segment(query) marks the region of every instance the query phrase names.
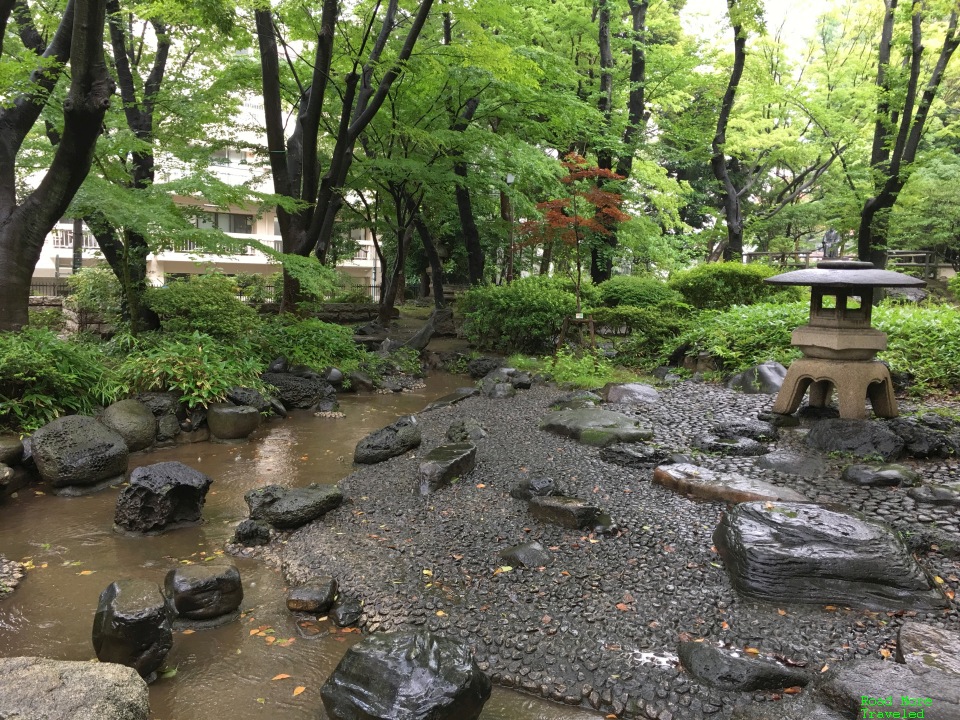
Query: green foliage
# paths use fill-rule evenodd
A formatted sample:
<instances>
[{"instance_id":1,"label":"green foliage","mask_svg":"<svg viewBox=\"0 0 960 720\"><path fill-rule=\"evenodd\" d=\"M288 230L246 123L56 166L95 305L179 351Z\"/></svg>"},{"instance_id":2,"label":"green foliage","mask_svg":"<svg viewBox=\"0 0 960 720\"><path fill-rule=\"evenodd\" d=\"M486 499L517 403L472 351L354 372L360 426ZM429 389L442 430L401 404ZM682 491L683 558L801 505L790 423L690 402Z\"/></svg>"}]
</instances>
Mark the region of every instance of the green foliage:
<instances>
[{"instance_id":1,"label":"green foliage","mask_svg":"<svg viewBox=\"0 0 960 720\"><path fill-rule=\"evenodd\" d=\"M950 278L947 282L948 287L949 291L953 294L954 298L960 299L960 273Z\"/></svg>"},{"instance_id":2,"label":"green foliage","mask_svg":"<svg viewBox=\"0 0 960 720\"><path fill-rule=\"evenodd\" d=\"M883 303L874 310L874 327L888 334L888 348L877 356L888 362L893 370L909 373L913 380L911 391L917 394L923 394L935 389L956 389L960 384L960 310L949 305L928 305L914 306Z\"/></svg>"},{"instance_id":3,"label":"green foliage","mask_svg":"<svg viewBox=\"0 0 960 720\"><path fill-rule=\"evenodd\" d=\"M106 322L115 324L121 319L122 288L118 279L110 268L85 268L66 278L70 293L66 300L67 306L81 313L87 313L98 316Z\"/></svg>"},{"instance_id":4,"label":"green foliage","mask_svg":"<svg viewBox=\"0 0 960 720\"><path fill-rule=\"evenodd\" d=\"M346 373L357 369L365 355L353 341L352 333L349 328L321 321L315 318L300 319L286 314L265 319L258 331L259 358L266 364L281 354L292 363L306 365L317 370L334 365Z\"/></svg>"},{"instance_id":5,"label":"green foliage","mask_svg":"<svg viewBox=\"0 0 960 720\"><path fill-rule=\"evenodd\" d=\"M55 332L62 330L65 324L65 320L62 312L59 308L51 307L52 308L34 309L29 310L29 326L33 328L51 330Z\"/></svg>"},{"instance_id":6,"label":"green foliage","mask_svg":"<svg viewBox=\"0 0 960 720\"><path fill-rule=\"evenodd\" d=\"M262 367L260 361L244 343L230 344L196 331L189 335L177 336L158 334L131 341L128 352L117 369L119 387L131 392L170 391L182 393L182 402L191 408L225 400L228 389L237 386L265 389L260 377Z\"/></svg>"},{"instance_id":7,"label":"green foliage","mask_svg":"<svg viewBox=\"0 0 960 720\"><path fill-rule=\"evenodd\" d=\"M236 297L237 287L232 279L220 274L207 274L192 277L185 281L173 281L168 287L147 289L146 299L148 306L160 317L162 328L166 331L179 334L198 332L216 338L231 340L248 337L257 332L259 318L256 312Z\"/></svg>"},{"instance_id":8,"label":"green foliage","mask_svg":"<svg viewBox=\"0 0 960 720\"><path fill-rule=\"evenodd\" d=\"M238 273L233 277L233 281L238 292L246 301L256 305L272 300L272 296L268 293L272 284L270 280L271 276L267 276L257 273Z\"/></svg>"},{"instance_id":9,"label":"green foliage","mask_svg":"<svg viewBox=\"0 0 960 720\"><path fill-rule=\"evenodd\" d=\"M11 429L31 432L61 415L72 413L92 414L98 405L111 402L115 396L111 389L111 372L104 364L98 347L92 344L60 339L50 330L29 328L18 333L0 333L0 424Z\"/></svg>"},{"instance_id":10,"label":"green foliage","mask_svg":"<svg viewBox=\"0 0 960 720\"><path fill-rule=\"evenodd\" d=\"M792 302L800 299L802 294L799 288L784 288L767 284L762 281L780 272L775 268L758 264L744 264L732 262L702 264L674 274L669 281L669 285L684 296L686 302L698 309L725 309L737 305L749 305L771 301Z\"/></svg>"},{"instance_id":11,"label":"green foliage","mask_svg":"<svg viewBox=\"0 0 960 720\"><path fill-rule=\"evenodd\" d=\"M412 348L402 347L386 354L376 353L369 353L363 363L363 368L376 377L381 377L388 374L399 373L416 376L420 376L424 373L419 351Z\"/></svg>"},{"instance_id":12,"label":"green foliage","mask_svg":"<svg viewBox=\"0 0 960 720\"><path fill-rule=\"evenodd\" d=\"M335 303L372 303L373 301L370 291L361 287L352 287L354 288L345 289L334 295L330 298L330 302Z\"/></svg>"},{"instance_id":13,"label":"green foliage","mask_svg":"<svg viewBox=\"0 0 960 720\"><path fill-rule=\"evenodd\" d=\"M676 303L683 302L683 296L665 283L656 278L648 276L637 276L619 275L611 278L598 286L599 295L603 305L611 308L619 306L626 306L643 307L660 305L664 303Z\"/></svg>"},{"instance_id":14,"label":"green foliage","mask_svg":"<svg viewBox=\"0 0 960 720\"><path fill-rule=\"evenodd\" d=\"M595 319L600 315L610 314L609 323L621 322L620 329L626 328L629 336L617 345L617 360L619 364L636 367L645 367L661 364L680 344L679 339L690 325L690 319L685 312L670 312L670 306L666 305L654 308L637 308L625 306L598 309L592 312Z\"/></svg>"},{"instance_id":15,"label":"green foliage","mask_svg":"<svg viewBox=\"0 0 960 720\"><path fill-rule=\"evenodd\" d=\"M575 297L560 287L557 281L544 277L529 277L501 286L483 286L472 288L461 296L458 307L464 318L463 331L471 343L482 349L504 352L524 352L533 353L550 351L565 318L571 316L575 310Z\"/></svg>"},{"instance_id":16,"label":"green foliage","mask_svg":"<svg viewBox=\"0 0 960 720\"><path fill-rule=\"evenodd\" d=\"M513 355L508 360L508 365L519 370L537 373L547 373L558 383L566 387L591 389L600 387L610 382L623 382L636 379L634 375L616 367L603 355L599 351L576 353L561 349L555 356L542 358L533 358L521 355Z\"/></svg>"}]
</instances>

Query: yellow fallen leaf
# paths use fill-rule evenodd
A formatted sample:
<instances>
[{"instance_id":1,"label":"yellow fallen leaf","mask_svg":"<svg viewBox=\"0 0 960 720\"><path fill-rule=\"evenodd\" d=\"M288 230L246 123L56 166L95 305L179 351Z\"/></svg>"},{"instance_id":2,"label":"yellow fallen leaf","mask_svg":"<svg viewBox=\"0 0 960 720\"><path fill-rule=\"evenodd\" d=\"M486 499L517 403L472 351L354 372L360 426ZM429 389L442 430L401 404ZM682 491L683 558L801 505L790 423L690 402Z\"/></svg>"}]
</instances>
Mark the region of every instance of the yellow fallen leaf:
<instances>
[{"instance_id":1,"label":"yellow fallen leaf","mask_svg":"<svg viewBox=\"0 0 960 720\"><path fill-rule=\"evenodd\" d=\"M293 694L293 696L297 696L301 694L306 690L306 686L298 686L294 689Z\"/></svg>"},{"instance_id":2,"label":"yellow fallen leaf","mask_svg":"<svg viewBox=\"0 0 960 720\"><path fill-rule=\"evenodd\" d=\"M782 609L778 609L777 611L779 616L786 616L787 614L787 612L786 611Z\"/></svg>"},{"instance_id":3,"label":"yellow fallen leaf","mask_svg":"<svg viewBox=\"0 0 960 720\"><path fill-rule=\"evenodd\" d=\"M257 628L253 628L255 629L251 629L249 633L251 636L256 635L260 632L262 632Z\"/></svg>"},{"instance_id":4,"label":"yellow fallen leaf","mask_svg":"<svg viewBox=\"0 0 960 720\"><path fill-rule=\"evenodd\" d=\"M274 681L285 679L289 678L291 676L288 674L283 674L283 673L277 675L270 679Z\"/></svg>"},{"instance_id":5,"label":"yellow fallen leaf","mask_svg":"<svg viewBox=\"0 0 960 720\"><path fill-rule=\"evenodd\" d=\"M196 630L190 629L186 629L182 631L182 635L187 635L194 634Z\"/></svg>"},{"instance_id":6,"label":"yellow fallen leaf","mask_svg":"<svg viewBox=\"0 0 960 720\"><path fill-rule=\"evenodd\" d=\"M428 577L432 577L433 575L432 570L428 569L424 569L422 572L423 575Z\"/></svg>"},{"instance_id":7,"label":"yellow fallen leaf","mask_svg":"<svg viewBox=\"0 0 960 720\"><path fill-rule=\"evenodd\" d=\"M881 648L879 652L881 656L885 658L886 659L891 657L891 653L888 649L884 648Z\"/></svg>"},{"instance_id":8,"label":"yellow fallen leaf","mask_svg":"<svg viewBox=\"0 0 960 720\"><path fill-rule=\"evenodd\" d=\"M444 611L440 610L436 611L436 616L440 617L444 617L447 615Z\"/></svg>"},{"instance_id":9,"label":"yellow fallen leaf","mask_svg":"<svg viewBox=\"0 0 960 720\"><path fill-rule=\"evenodd\" d=\"M935 576L934 579L937 584L944 584L945 581L939 576Z\"/></svg>"},{"instance_id":10,"label":"yellow fallen leaf","mask_svg":"<svg viewBox=\"0 0 960 720\"><path fill-rule=\"evenodd\" d=\"M479 489L482 489L486 487L487 486L483 483L480 483L475 486Z\"/></svg>"},{"instance_id":11,"label":"yellow fallen leaf","mask_svg":"<svg viewBox=\"0 0 960 720\"><path fill-rule=\"evenodd\" d=\"M829 664L825 664L821 669L820 672L823 673L827 672L828 671L830 667Z\"/></svg>"},{"instance_id":12,"label":"yellow fallen leaf","mask_svg":"<svg viewBox=\"0 0 960 720\"><path fill-rule=\"evenodd\" d=\"M760 651L756 648L750 647L744 647L744 652L751 655L759 655Z\"/></svg>"},{"instance_id":13,"label":"yellow fallen leaf","mask_svg":"<svg viewBox=\"0 0 960 720\"><path fill-rule=\"evenodd\" d=\"M79 571L78 575L83 576L87 576L92 574L97 571L91 570L84 570L80 572Z\"/></svg>"},{"instance_id":14,"label":"yellow fallen leaf","mask_svg":"<svg viewBox=\"0 0 960 720\"><path fill-rule=\"evenodd\" d=\"M269 645L272 645L278 639L274 636L269 636L265 638L265 643Z\"/></svg>"}]
</instances>

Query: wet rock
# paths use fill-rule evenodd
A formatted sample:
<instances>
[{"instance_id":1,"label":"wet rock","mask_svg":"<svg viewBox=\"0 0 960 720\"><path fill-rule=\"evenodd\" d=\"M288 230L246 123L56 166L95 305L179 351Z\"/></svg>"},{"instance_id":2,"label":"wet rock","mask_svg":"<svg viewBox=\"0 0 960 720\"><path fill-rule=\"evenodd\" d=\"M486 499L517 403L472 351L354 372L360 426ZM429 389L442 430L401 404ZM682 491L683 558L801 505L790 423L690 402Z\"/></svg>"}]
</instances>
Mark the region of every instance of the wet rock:
<instances>
[{"instance_id":1,"label":"wet rock","mask_svg":"<svg viewBox=\"0 0 960 720\"><path fill-rule=\"evenodd\" d=\"M338 487L314 483L302 488L288 488L275 485L270 485L249 491L244 496L252 520L263 520L278 530L288 530L297 528L321 517L341 505L344 496Z\"/></svg>"},{"instance_id":2,"label":"wet rock","mask_svg":"<svg viewBox=\"0 0 960 720\"><path fill-rule=\"evenodd\" d=\"M0 464L0 500L10 496L18 491L30 483L32 476L31 472L21 465L10 467L4 464Z\"/></svg>"},{"instance_id":3,"label":"wet rock","mask_svg":"<svg viewBox=\"0 0 960 720\"><path fill-rule=\"evenodd\" d=\"M0 674L3 678L3 691L0 695L0 717L12 720L147 720L149 716L149 694L147 685L134 669L117 664L51 660L37 657L0 657Z\"/></svg>"},{"instance_id":4,"label":"wet rock","mask_svg":"<svg viewBox=\"0 0 960 720\"><path fill-rule=\"evenodd\" d=\"M124 440L130 452L134 452L147 449L155 443L157 436L157 419L147 406L135 399L126 399L112 404L105 409L98 419L105 425L119 433Z\"/></svg>"},{"instance_id":5,"label":"wet rock","mask_svg":"<svg viewBox=\"0 0 960 720\"><path fill-rule=\"evenodd\" d=\"M553 478L542 476L534 476L521 479L510 491L511 497L520 500L529 501L532 497L562 495L563 493Z\"/></svg>"},{"instance_id":6,"label":"wet rock","mask_svg":"<svg viewBox=\"0 0 960 720\"><path fill-rule=\"evenodd\" d=\"M601 393L604 402L628 405L643 405L657 403L660 398L659 392L654 388L648 385L637 383L629 383L623 384L609 383L602 388Z\"/></svg>"},{"instance_id":7,"label":"wet rock","mask_svg":"<svg viewBox=\"0 0 960 720\"><path fill-rule=\"evenodd\" d=\"M516 396L516 389L510 382L500 381L487 377L481 381L480 389L482 394L486 397L494 399L507 399Z\"/></svg>"},{"instance_id":8,"label":"wet rock","mask_svg":"<svg viewBox=\"0 0 960 720\"><path fill-rule=\"evenodd\" d=\"M674 451L656 445L638 444L616 444L599 449L599 455L600 459L610 463L636 469L648 469L654 466L670 463Z\"/></svg>"},{"instance_id":9,"label":"wet rock","mask_svg":"<svg viewBox=\"0 0 960 720\"><path fill-rule=\"evenodd\" d=\"M910 486L916 484L920 477L917 473L902 465L894 464L865 463L850 465L844 469L841 476L844 480L855 485L873 487L889 487L903 485Z\"/></svg>"},{"instance_id":10,"label":"wet rock","mask_svg":"<svg viewBox=\"0 0 960 720\"><path fill-rule=\"evenodd\" d=\"M462 443L467 442L475 444L487 436L487 432L478 420L467 418L456 422L449 427L446 433L446 438L452 442L457 443Z\"/></svg>"},{"instance_id":11,"label":"wet rock","mask_svg":"<svg viewBox=\"0 0 960 720\"><path fill-rule=\"evenodd\" d=\"M373 392L376 388L376 384L370 375L362 371L357 370L349 373L347 377L350 387L353 392Z\"/></svg>"},{"instance_id":12,"label":"wet rock","mask_svg":"<svg viewBox=\"0 0 960 720\"><path fill-rule=\"evenodd\" d=\"M592 527L601 512L600 508L592 505L581 499L564 496L540 496L531 499L528 506L532 515L539 520L571 529L579 529Z\"/></svg>"},{"instance_id":13,"label":"wet rock","mask_svg":"<svg viewBox=\"0 0 960 720\"><path fill-rule=\"evenodd\" d=\"M863 716L862 698L884 698L891 697L895 707L881 706L867 707L868 710L887 711L911 710L910 706L900 707L900 701L903 696L930 701L926 706L913 706L914 710L924 709L925 713L936 720L960 720L960 676L917 664L903 664L871 659L844 663L828 671L818 686L818 692L826 703L851 718Z\"/></svg>"},{"instance_id":14,"label":"wet rock","mask_svg":"<svg viewBox=\"0 0 960 720\"><path fill-rule=\"evenodd\" d=\"M245 405L240 406L224 403L213 403L208 408L207 422L211 435L222 440L244 439L259 427L261 418L260 413L256 407Z\"/></svg>"},{"instance_id":15,"label":"wet rock","mask_svg":"<svg viewBox=\"0 0 960 720\"><path fill-rule=\"evenodd\" d=\"M363 605L358 599L348 596L342 595L338 595L334 603L330 614L330 618L334 625L341 627L351 627L356 625L359 621L363 612Z\"/></svg>"},{"instance_id":16,"label":"wet rock","mask_svg":"<svg viewBox=\"0 0 960 720\"><path fill-rule=\"evenodd\" d=\"M233 542L241 546L246 547L266 545L270 542L270 528L267 523L249 518L247 518L240 522L235 530Z\"/></svg>"},{"instance_id":17,"label":"wet rock","mask_svg":"<svg viewBox=\"0 0 960 720\"><path fill-rule=\"evenodd\" d=\"M954 674L960 679L960 633L950 631L930 624L908 621L899 628L896 658L899 663L915 664L922 668L933 668Z\"/></svg>"},{"instance_id":18,"label":"wet rock","mask_svg":"<svg viewBox=\"0 0 960 720\"><path fill-rule=\"evenodd\" d=\"M888 428L903 440L905 454L919 459L951 457L960 453L960 430L952 420L932 413L917 417L898 417L887 422Z\"/></svg>"},{"instance_id":19,"label":"wet rock","mask_svg":"<svg viewBox=\"0 0 960 720\"><path fill-rule=\"evenodd\" d=\"M477 666L467 645L424 632L373 634L348 650L343 659L321 689L323 704L332 720L477 720L491 692L491 681Z\"/></svg>"},{"instance_id":20,"label":"wet rock","mask_svg":"<svg viewBox=\"0 0 960 720\"><path fill-rule=\"evenodd\" d=\"M167 415L163 415L157 418L157 443L161 443L168 444L176 438L181 432L180 424L175 415L171 414Z\"/></svg>"},{"instance_id":21,"label":"wet rock","mask_svg":"<svg viewBox=\"0 0 960 720\"><path fill-rule=\"evenodd\" d=\"M461 387L427 405L423 412L446 407L450 407L470 397L479 395L480 391L478 387Z\"/></svg>"},{"instance_id":22,"label":"wet rock","mask_svg":"<svg viewBox=\"0 0 960 720\"><path fill-rule=\"evenodd\" d=\"M286 409L294 408L305 409L314 407L322 402L335 402L336 392L332 385L315 373L313 377L303 377L289 373L264 373L261 377L266 384L274 386L277 390L277 397Z\"/></svg>"},{"instance_id":23,"label":"wet rock","mask_svg":"<svg viewBox=\"0 0 960 720\"><path fill-rule=\"evenodd\" d=\"M897 536L886 526L859 513L840 508L797 503L750 502L738 505L724 513L713 537L734 588L744 597L772 603L830 604L887 611L940 609L946 602Z\"/></svg>"},{"instance_id":24,"label":"wet rock","mask_svg":"<svg viewBox=\"0 0 960 720\"><path fill-rule=\"evenodd\" d=\"M475 467L477 447L471 443L456 443L439 446L430 451L423 459L419 467L419 486L421 495L426 495L449 485L451 481L468 473Z\"/></svg>"},{"instance_id":25,"label":"wet rock","mask_svg":"<svg viewBox=\"0 0 960 720\"><path fill-rule=\"evenodd\" d=\"M32 437L32 453L38 471L42 479L66 494L78 494L99 489L121 481L127 469L128 448L120 434L90 417L78 416L64 416L38 429Z\"/></svg>"},{"instance_id":26,"label":"wet rock","mask_svg":"<svg viewBox=\"0 0 960 720\"><path fill-rule=\"evenodd\" d=\"M324 369L322 375L326 381L333 385L335 389L339 391L341 389L345 379L344 373L339 369L335 367L329 367Z\"/></svg>"},{"instance_id":27,"label":"wet rock","mask_svg":"<svg viewBox=\"0 0 960 720\"><path fill-rule=\"evenodd\" d=\"M168 461L137 468L132 472L128 486L124 487L118 495L114 517L115 525L126 531L138 533L156 533L186 524L200 522L206 495L212 482L208 476L177 461Z\"/></svg>"},{"instance_id":28,"label":"wet rock","mask_svg":"<svg viewBox=\"0 0 960 720\"><path fill-rule=\"evenodd\" d=\"M157 583L144 580L122 580L110 584L101 594L94 620L92 638L95 652L100 662L111 662L131 667L149 682L156 670L160 668L173 643L171 620L168 607Z\"/></svg>"},{"instance_id":29,"label":"wet rock","mask_svg":"<svg viewBox=\"0 0 960 720\"><path fill-rule=\"evenodd\" d=\"M908 495L917 502L931 505L960 507L960 483L954 483L945 485L931 484L914 487L908 490Z\"/></svg>"},{"instance_id":30,"label":"wet rock","mask_svg":"<svg viewBox=\"0 0 960 720\"><path fill-rule=\"evenodd\" d=\"M603 400L598 394L591 391L581 390L577 390L562 395L550 404L550 409L555 410L593 408L599 406Z\"/></svg>"},{"instance_id":31,"label":"wet rock","mask_svg":"<svg viewBox=\"0 0 960 720\"><path fill-rule=\"evenodd\" d=\"M357 443L354 454L354 462L360 464L375 464L404 453L419 446L421 442L421 432L415 416L404 416L393 423L370 434Z\"/></svg>"},{"instance_id":32,"label":"wet rock","mask_svg":"<svg viewBox=\"0 0 960 720\"><path fill-rule=\"evenodd\" d=\"M731 377L726 384L727 388L750 394L777 394L780 390L787 371L783 365L777 362L769 361L756 366Z\"/></svg>"},{"instance_id":33,"label":"wet rock","mask_svg":"<svg viewBox=\"0 0 960 720\"><path fill-rule=\"evenodd\" d=\"M823 460L817 455L795 452L787 450L781 450L769 453L757 458L755 462L756 467L773 470L781 473L803 477L812 478L821 476L827 468Z\"/></svg>"},{"instance_id":34,"label":"wet rock","mask_svg":"<svg viewBox=\"0 0 960 720\"><path fill-rule=\"evenodd\" d=\"M204 563L195 565L186 565L170 570L165 577L164 594L173 613L177 616L176 623L178 627L182 625L191 626L190 621L197 621L205 627L224 624L239 617L239 608L243 598L243 589L239 572L234 565Z\"/></svg>"},{"instance_id":35,"label":"wet rock","mask_svg":"<svg viewBox=\"0 0 960 720\"><path fill-rule=\"evenodd\" d=\"M0 599L14 591L23 577L25 572L22 565L16 561L9 560L0 553Z\"/></svg>"},{"instance_id":36,"label":"wet rock","mask_svg":"<svg viewBox=\"0 0 960 720\"><path fill-rule=\"evenodd\" d=\"M540 429L559 435L573 438L585 444L602 447L616 443L649 441L653 436L653 430L642 424L636 418L621 413L600 409L585 408L577 410L561 410L552 412L541 419Z\"/></svg>"},{"instance_id":37,"label":"wet rock","mask_svg":"<svg viewBox=\"0 0 960 720\"><path fill-rule=\"evenodd\" d=\"M479 357L468 362L467 371L471 378L477 379L485 377L491 372L503 366L502 360L490 357Z\"/></svg>"},{"instance_id":38,"label":"wet rock","mask_svg":"<svg viewBox=\"0 0 960 720\"><path fill-rule=\"evenodd\" d=\"M268 367L268 372L273 373L286 373L289 367L288 361L285 356L280 356L271 361Z\"/></svg>"},{"instance_id":39,"label":"wet rock","mask_svg":"<svg viewBox=\"0 0 960 720\"><path fill-rule=\"evenodd\" d=\"M771 423L757 419L751 419L747 418L728 421L714 425L711 429L712 434L725 439L749 438L759 442L772 442L778 439L780 431Z\"/></svg>"},{"instance_id":40,"label":"wet rock","mask_svg":"<svg viewBox=\"0 0 960 720\"><path fill-rule=\"evenodd\" d=\"M802 670L785 666L777 662L746 657L740 653L721 649L705 642L679 642L677 652L685 670L702 682L723 690L736 691L773 690L797 686L806 686L810 681L810 675Z\"/></svg>"},{"instance_id":41,"label":"wet rock","mask_svg":"<svg viewBox=\"0 0 960 720\"><path fill-rule=\"evenodd\" d=\"M286 601L287 608L293 612L302 612L320 615L326 613L333 606L337 595L338 585L335 579L328 577L322 577L314 580L307 584L290 588Z\"/></svg>"},{"instance_id":42,"label":"wet rock","mask_svg":"<svg viewBox=\"0 0 960 720\"><path fill-rule=\"evenodd\" d=\"M847 720L847 716L838 713L805 693L793 699L785 699L775 702L765 702L755 706L742 706L734 709L730 720L796 720Z\"/></svg>"},{"instance_id":43,"label":"wet rock","mask_svg":"<svg viewBox=\"0 0 960 720\"><path fill-rule=\"evenodd\" d=\"M535 568L546 566L552 561L553 555L538 542L529 542L506 548L498 553L499 560L505 565Z\"/></svg>"},{"instance_id":44,"label":"wet rock","mask_svg":"<svg viewBox=\"0 0 960 720\"><path fill-rule=\"evenodd\" d=\"M255 389L243 387L233 387L227 391L226 396L227 400L234 405L239 406L249 406L254 408L260 413L270 413L273 409L270 400Z\"/></svg>"},{"instance_id":45,"label":"wet rock","mask_svg":"<svg viewBox=\"0 0 960 720\"><path fill-rule=\"evenodd\" d=\"M889 462L899 457L902 453L904 446L903 440L889 429L885 423L873 420L838 419L822 419L811 428L806 437L806 441L809 446L823 452L847 452L859 457L878 457L885 462Z\"/></svg>"},{"instance_id":46,"label":"wet rock","mask_svg":"<svg viewBox=\"0 0 960 720\"><path fill-rule=\"evenodd\" d=\"M517 390L526 390L531 388L533 384L533 379L529 372L517 371L509 379L510 384Z\"/></svg>"},{"instance_id":47,"label":"wet rock","mask_svg":"<svg viewBox=\"0 0 960 720\"><path fill-rule=\"evenodd\" d=\"M798 492L753 478L731 473L720 473L690 464L683 463L659 466L653 471L653 482L684 495L690 495L705 500L733 503L767 500L804 502L808 499Z\"/></svg>"},{"instance_id":48,"label":"wet rock","mask_svg":"<svg viewBox=\"0 0 960 720\"><path fill-rule=\"evenodd\" d=\"M726 457L755 457L769 452L768 445L748 437L720 437L708 434L701 437L694 442L694 446L705 452Z\"/></svg>"},{"instance_id":49,"label":"wet rock","mask_svg":"<svg viewBox=\"0 0 960 720\"><path fill-rule=\"evenodd\" d=\"M23 456L24 449L22 440L14 436L4 435L0 437L0 464L11 466L20 464Z\"/></svg>"},{"instance_id":50,"label":"wet rock","mask_svg":"<svg viewBox=\"0 0 960 720\"><path fill-rule=\"evenodd\" d=\"M757 414L758 419L769 423L777 428L788 428L799 427L801 423L800 418L795 415L775 413L766 411L762 411Z\"/></svg>"}]
</instances>

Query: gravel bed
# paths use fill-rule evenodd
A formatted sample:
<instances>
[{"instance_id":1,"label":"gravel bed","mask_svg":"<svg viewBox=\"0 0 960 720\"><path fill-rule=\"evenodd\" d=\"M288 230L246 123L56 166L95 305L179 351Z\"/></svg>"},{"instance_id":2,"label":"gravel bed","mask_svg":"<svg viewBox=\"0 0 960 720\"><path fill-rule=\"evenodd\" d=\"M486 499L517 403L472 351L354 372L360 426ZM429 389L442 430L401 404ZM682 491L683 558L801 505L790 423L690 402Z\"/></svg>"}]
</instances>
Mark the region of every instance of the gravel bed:
<instances>
[{"instance_id":1,"label":"gravel bed","mask_svg":"<svg viewBox=\"0 0 960 720\"><path fill-rule=\"evenodd\" d=\"M670 719L728 718L736 706L779 700L776 694L726 692L700 685L677 666L675 652L678 640L702 638L779 655L816 669L858 657L873 656L895 640L898 626L908 618L960 631L956 600L947 612L897 614L798 606L778 607L738 599L711 544L723 505L686 499L652 483L650 470L633 470L599 460L597 449L539 431L538 422L561 390L539 385L506 401L474 396L452 407L420 414L424 442L417 452L358 470L339 483L348 501L321 521L280 536L264 553L295 585L322 574L337 577L342 591L364 601L362 629L371 632L419 626L467 641L494 682L565 703L593 708L622 717ZM851 461L828 457L825 475L809 480L753 467L756 459L698 456L690 447L717 424L752 417L771 408L772 396L743 394L690 380L662 390L659 403L639 408L609 407L638 415L655 428L654 442L691 454L697 463L715 470L735 471L789 487L818 502L838 502L880 517L899 530L915 535L928 531L960 541L960 526L953 510L917 505L900 489L855 487L839 480L840 469ZM610 514L619 529L611 535L597 536L538 523L508 492L523 476L547 474L571 495L592 500ZM416 492L419 458L441 443L451 422L469 417L480 421L490 434L478 443L477 469L451 487L423 498ZM544 568L501 569L498 551L533 539L550 549L554 561ZM928 545L917 554L923 565L957 591L960 563ZM955 460L910 464L927 478L955 482L960 474ZM783 431L775 449L805 449L801 429Z\"/></svg>"},{"instance_id":2,"label":"gravel bed","mask_svg":"<svg viewBox=\"0 0 960 720\"><path fill-rule=\"evenodd\" d=\"M16 588L23 576L23 568L19 562L9 560L4 556L0 554L0 597L12 592Z\"/></svg>"}]
</instances>

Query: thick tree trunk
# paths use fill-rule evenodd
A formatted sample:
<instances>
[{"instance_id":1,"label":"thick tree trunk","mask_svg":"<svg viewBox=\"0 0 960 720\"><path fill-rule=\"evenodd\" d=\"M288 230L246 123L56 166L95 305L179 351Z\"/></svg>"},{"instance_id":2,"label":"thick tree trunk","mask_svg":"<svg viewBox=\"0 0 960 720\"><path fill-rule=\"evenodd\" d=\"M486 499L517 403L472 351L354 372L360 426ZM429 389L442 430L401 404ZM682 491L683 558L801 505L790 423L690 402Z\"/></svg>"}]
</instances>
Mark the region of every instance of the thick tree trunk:
<instances>
[{"instance_id":1,"label":"thick tree trunk","mask_svg":"<svg viewBox=\"0 0 960 720\"><path fill-rule=\"evenodd\" d=\"M390 276L384 278L384 290L379 307L378 320L385 327L390 323L394 306L404 284L404 267L409 246L414 230L412 222L402 232L397 243L397 253Z\"/></svg>"},{"instance_id":2,"label":"thick tree trunk","mask_svg":"<svg viewBox=\"0 0 960 720\"><path fill-rule=\"evenodd\" d=\"M484 257L478 228L475 221L469 189L466 184L467 174L467 165L462 162L454 162L454 174L463 181L457 183L455 190L455 196L465 245L467 252L469 282L472 285L482 284L484 275Z\"/></svg>"},{"instance_id":3,"label":"thick tree trunk","mask_svg":"<svg viewBox=\"0 0 960 720\"><path fill-rule=\"evenodd\" d=\"M131 323L131 331L136 334L142 331L157 330L160 326L159 316L145 303L145 296L148 286L146 257L151 252L147 240L139 233L127 232L122 240L118 236L117 231L100 216L88 216L85 220L96 238L101 251L120 283L123 292L122 309L124 318Z\"/></svg>"},{"instance_id":4,"label":"thick tree trunk","mask_svg":"<svg viewBox=\"0 0 960 720\"><path fill-rule=\"evenodd\" d=\"M414 215L414 223L423 243L425 252L427 256L431 272L435 308L439 309L445 306L445 302L442 277L443 270L441 261L431 232L419 211Z\"/></svg>"}]
</instances>

